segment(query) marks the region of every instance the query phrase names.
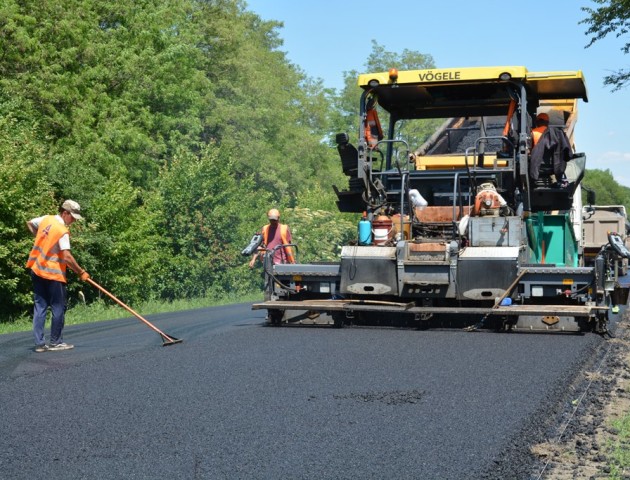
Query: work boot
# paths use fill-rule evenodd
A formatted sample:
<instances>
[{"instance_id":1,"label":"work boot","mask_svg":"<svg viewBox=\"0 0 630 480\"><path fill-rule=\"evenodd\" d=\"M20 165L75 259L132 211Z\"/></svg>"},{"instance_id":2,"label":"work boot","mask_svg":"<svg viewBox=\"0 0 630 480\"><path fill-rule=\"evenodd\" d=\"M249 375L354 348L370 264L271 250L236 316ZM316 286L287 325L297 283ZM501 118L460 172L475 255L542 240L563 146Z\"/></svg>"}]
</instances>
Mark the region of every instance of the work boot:
<instances>
[{"instance_id":1,"label":"work boot","mask_svg":"<svg viewBox=\"0 0 630 480\"><path fill-rule=\"evenodd\" d=\"M74 345L65 343L66 342L61 342L63 343L55 344L51 344L48 348L49 351L57 351L68 350L74 348Z\"/></svg>"}]
</instances>

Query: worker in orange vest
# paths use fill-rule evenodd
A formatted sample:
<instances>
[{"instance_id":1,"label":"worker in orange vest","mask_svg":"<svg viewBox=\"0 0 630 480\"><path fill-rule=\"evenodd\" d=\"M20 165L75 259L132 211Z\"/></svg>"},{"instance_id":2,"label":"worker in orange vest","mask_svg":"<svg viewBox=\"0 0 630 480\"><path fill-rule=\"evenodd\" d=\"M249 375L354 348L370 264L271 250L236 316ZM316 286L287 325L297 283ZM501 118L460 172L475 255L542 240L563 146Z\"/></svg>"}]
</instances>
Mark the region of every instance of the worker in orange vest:
<instances>
[{"instance_id":1,"label":"worker in orange vest","mask_svg":"<svg viewBox=\"0 0 630 480\"><path fill-rule=\"evenodd\" d=\"M34 295L33 329L36 352L55 351L71 349L73 345L65 343L62 335L67 305L67 286L66 271L68 266L84 281L90 278L89 274L80 267L70 251L70 239L68 227L77 220L81 220L80 205L72 200L67 200L61 205L58 215L48 215L34 218L26 222L28 228L35 237L34 245L31 251L26 265L31 271ZM44 328L48 307L52 314L50 338L50 343L46 344L44 334Z\"/></svg>"},{"instance_id":2,"label":"worker in orange vest","mask_svg":"<svg viewBox=\"0 0 630 480\"><path fill-rule=\"evenodd\" d=\"M249 264L250 268L254 267L257 257L264 256L264 252L269 252L274 251L272 260L274 264L285 263L295 263L292 247L288 246L282 247L275 249L280 245L286 245L292 243L291 233L288 225L279 223L280 214L279 210L272 208L267 213L269 224L262 227L262 244L258 251L254 253Z\"/></svg>"},{"instance_id":3,"label":"worker in orange vest","mask_svg":"<svg viewBox=\"0 0 630 480\"><path fill-rule=\"evenodd\" d=\"M376 99L372 96L368 101L366 106L365 129L365 139L370 149L376 149L378 141L382 140L384 137L381 125L378 116L376 108Z\"/></svg>"},{"instance_id":4,"label":"worker in orange vest","mask_svg":"<svg viewBox=\"0 0 630 480\"><path fill-rule=\"evenodd\" d=\"M545 113L541 113L536 116L535 122L536 126L532 130L532 149L536 145L545 131L548 127L549 123L549 115Z\"/></svg>"}]
</instances>

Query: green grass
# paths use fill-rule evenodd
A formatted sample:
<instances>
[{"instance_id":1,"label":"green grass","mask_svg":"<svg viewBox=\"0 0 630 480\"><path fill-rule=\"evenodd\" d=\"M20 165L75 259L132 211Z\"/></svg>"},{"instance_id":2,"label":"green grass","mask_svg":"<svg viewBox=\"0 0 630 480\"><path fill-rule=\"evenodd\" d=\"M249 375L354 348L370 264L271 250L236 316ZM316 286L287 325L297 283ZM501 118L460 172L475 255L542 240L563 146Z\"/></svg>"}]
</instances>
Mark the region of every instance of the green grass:
<instances>
[{"instance_id":1,"label":"green grass","mask_svg":"<svg viewBox=\"0 0 630 480\"><path fill-rule=\"evenodd\" d=\"M151 301L136 305L130 307L143 317L147 315L197 309L208 307L237 303L262 301L262 293L254 293L247 295L232 296L228 295L220 298L207 298L180 300L171 302L157 301ZM77 304L68 309L65 320L65 325L74 325L129 317L133 315L112 301L100 300L87 305ZM32 329L32 318L30 314L9 320L0 319L0 334L28 331ZM50 313L47 324L50 319Z\"/></svg>"},{"instance_id":2,"label":"green grass","mask_svg":"<svg viewBox=\"0 0 630 480\"><path fill-rule=\"evenodd\" d=\"M626 415L613 421L612 425L618 432L614 439L607 442L606 448L610 464L610 474L609 478L616 480L624 478L630 468L630 414Z\"/></svg>"}]
</instances>

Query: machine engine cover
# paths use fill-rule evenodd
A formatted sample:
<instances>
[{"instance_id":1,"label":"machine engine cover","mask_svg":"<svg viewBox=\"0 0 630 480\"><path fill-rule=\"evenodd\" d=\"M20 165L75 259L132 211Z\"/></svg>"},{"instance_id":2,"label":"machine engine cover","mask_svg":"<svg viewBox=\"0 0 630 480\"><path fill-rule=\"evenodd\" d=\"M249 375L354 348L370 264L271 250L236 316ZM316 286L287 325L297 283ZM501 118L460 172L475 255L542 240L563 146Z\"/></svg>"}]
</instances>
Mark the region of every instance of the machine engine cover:
<instances>
[{"instance_id":1,"label":"machine engine cover","mask_svg":"<svg viewBox=\"0 0 630 480\"><path fill-rule=\"evenodd\" d=\"M398 295L396 247L368 246L344 246L341 255L341 270L340 293L345 294L378 295Z\"/></svg>"},{"instance_id":2,"label":"machine engine cover","mask_svg":"<svg viewBox=\"0 0 630 480\"><path fill-rule=\"evenodd\" d=\"M523 243L522 232L522 221L520 217L500 217L470 217L468 226L469 230L471 246L475 247L498 246L496 247L518 246Z\"/></svg>"},{"instance_id":3,"label":"machine engine cover","mask_svg":"<svg viewBox=\"0 0 630 480\"><path fill-rule=\"evenodd\" d=\"M519 247L481 247L475 248L468 247L460 256L458 260L457 273L458 298L476 300L493 300L503 294L517 276Z\"/></svg>"}]
</instances>

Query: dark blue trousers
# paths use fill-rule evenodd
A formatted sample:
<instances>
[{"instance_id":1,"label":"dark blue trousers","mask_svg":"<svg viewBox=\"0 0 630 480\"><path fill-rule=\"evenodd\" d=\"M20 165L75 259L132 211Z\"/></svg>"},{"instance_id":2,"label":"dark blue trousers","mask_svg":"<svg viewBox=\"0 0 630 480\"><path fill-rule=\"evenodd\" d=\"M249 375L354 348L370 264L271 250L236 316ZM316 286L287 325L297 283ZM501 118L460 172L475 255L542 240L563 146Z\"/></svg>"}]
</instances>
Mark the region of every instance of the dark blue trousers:
<instances>
[{"instance_id":1,"label":"dark blue trousers","mask_svg":"<svg viewBox=\"0 0 630 480\"><path fill-rule=\"evenodd\" d=\"M62 332L64 327L65 314L67 307L67 287L66 283L42 278L31 272L33 286L34 298L33 329L35 344L40 345L45 344L44 333L45 324L48 308L50 308L52 315L50 339L50 344L57 344L63 342Z\"/></svg>"}]
</instances>

